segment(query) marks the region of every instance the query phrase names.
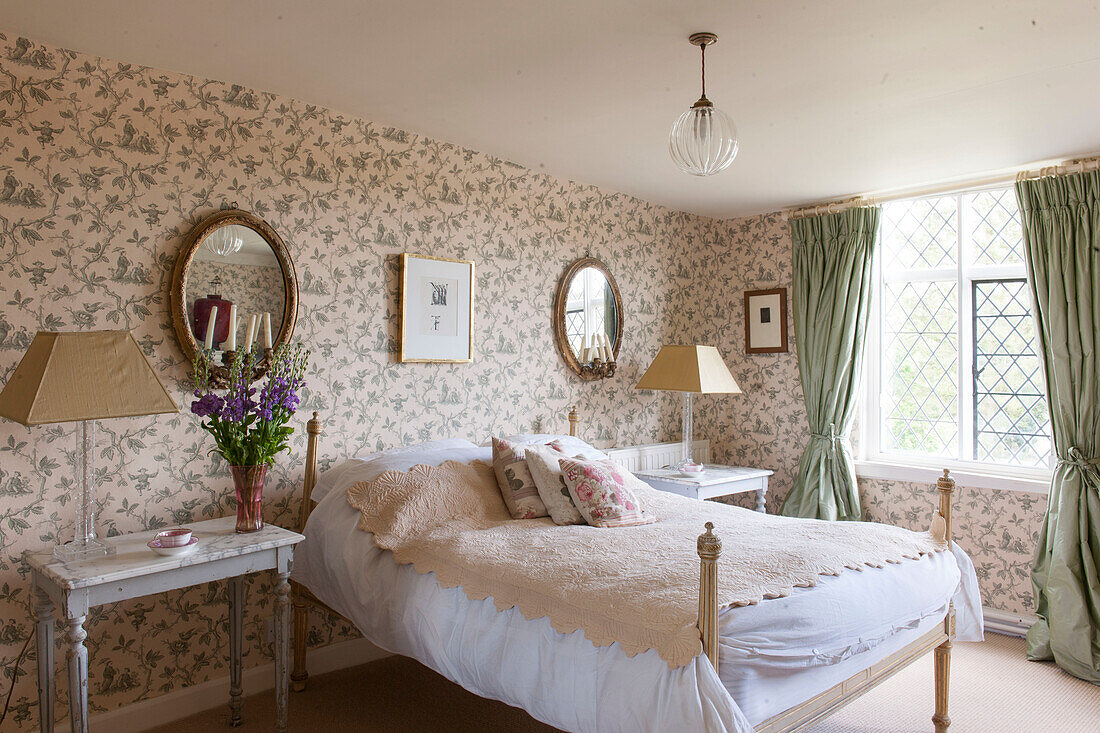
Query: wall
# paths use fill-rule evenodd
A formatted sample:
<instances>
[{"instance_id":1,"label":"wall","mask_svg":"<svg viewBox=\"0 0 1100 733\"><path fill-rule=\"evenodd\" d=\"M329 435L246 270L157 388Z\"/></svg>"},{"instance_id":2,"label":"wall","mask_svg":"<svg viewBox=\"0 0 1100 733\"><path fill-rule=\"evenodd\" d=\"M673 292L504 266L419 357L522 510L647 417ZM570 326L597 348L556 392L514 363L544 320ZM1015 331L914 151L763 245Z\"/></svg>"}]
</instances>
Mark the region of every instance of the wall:
<instances>
[{"instance_id":1,"label":"wall","mask_svg":"<svg viewBox=\"0 0 1100 733\"><path fill-rule=\"evenodd\" d=\"M714 223L615 193L558 180L486 155L259 91L80 54L0 34L0 380L6 382L37 329L130 328L179 403L188 404L188 368L174 340L167 311L169 270L189 228L232 201L271 222L292 250L302 292L296 337L314 350L304 410L320 409L327 424L323 462L400 443L454 435L482 439L495 431L564 430L568 406L578 404L587 437L604 444L660 441L677 435L679 414L671 398L635 392L633 385L662 342L681 327L671 314L687 313L693 282L683 257L717 232ZM224 585L214 584L95 609L88 622L92 711L104 711L227 674ZM178 415L101 422L96 453L101 533L132 532L232 513L231 487L224 464L206 454L213 443L186 411ZM21 554L70 536L77 440L74 424L29 428L0 420L0 668L8 670L28 633L30 582ZM468 365L395 364L397 254L406 251L477 261L476 360ZM614 379L587 385L566 372L554 351L549 323L554 282L568 262L587 253L605 260L619 281L627 320L619 372ZM265 520L292 527L303 456L300 432L289 455L280 457L265 494ZM270 584L267 579L249 584L245 665L259 665L269 656L261 622L270 615ZM14 729L31 729L37 714L32 650L12 697ZM309 633L314 646L348 635L329 621ZM64 665L59 663L59 716L65 715Z\"/></svg>"},{"instance_id":2,"label":"wall","mask_svg":"<svg viewBox=\"0 0 1100 733\"><path fill-rule=\"evenodd\" d=\"M695 338L718 345L745 394L699 398L696 419L697 435L712 437L715 459L776 470L769 487L769 511L776 511L792 485L801 454L809 436L795 350L792 311L788 330L789 352L781 354L749 355L744 353L743 291L773 287L791 287L791 235L783 215L772 214L719 223L727 229L708 243L696 266L708 278L709 294L698 307ZM1029 567L1046 506L1046 496L1020 492L960 488L957 492L953 530L959 543L974 560L985 605L1014 614L1033 614ZM939 501L933 484L860 479L859 488L866 518L919 530L927 529L933 505Z\"/></svg>"}]
</instances>

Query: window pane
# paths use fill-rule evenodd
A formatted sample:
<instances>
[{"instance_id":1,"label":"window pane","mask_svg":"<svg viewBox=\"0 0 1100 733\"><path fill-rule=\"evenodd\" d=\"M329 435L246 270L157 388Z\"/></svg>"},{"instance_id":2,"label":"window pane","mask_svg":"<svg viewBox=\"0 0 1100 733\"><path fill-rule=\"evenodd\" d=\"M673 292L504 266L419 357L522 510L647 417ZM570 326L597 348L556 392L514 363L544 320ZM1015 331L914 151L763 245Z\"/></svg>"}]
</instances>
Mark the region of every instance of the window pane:
<instances>
[{"instance_id":1,"label":"window pane","mask_svg":"<svg viewBox=\"0 0 1100 733\"><path fill-rule=\"evenodd\" d=\"M882 206L883 221L881 228L883 239L884 266L887 271L900 271L916 269L931 269L955 266L957 249L956 196L941 197L889 202Z\"/></svg>"},{"instance_id":2,"label":"window pane","mask_svg":"<svg viewBox=\"0 0 1100 733\"><path fill-rule=\"evenodd\" d=\"M974 328L974 392L975 398L974 459L1022 466L1045 466L1049 463L1051 448L1049 417L1046 404L1042 363L1036 351L1034 322L1031 313L1031 295L1025 279L979 280L973 283L975 317Z\"/></svg>"},{"instance_id":3,"label":"window pane","mask_svg":"<svg viewBox=\"0 0 1100 733\"><path fill-rule=\"evenodd\" d=\"M886 282L883 309L883 330L884 342L882 370L884 390L882 444L887 450L953 457L957 457L958 423L958 394L957 283L953 281Z\"/></svg>"},{"instance_id":4,"label":"window pane","mask_svg":"<svg viewBox=\"0 0 1100 733\"><path fill-rule=\"evenodd\" d=\"M1022 230L1015 193L1011 188L964 195L965 218L971 237L973 262L981 265L1024 264Z\"/></svg>"}]
</instances>

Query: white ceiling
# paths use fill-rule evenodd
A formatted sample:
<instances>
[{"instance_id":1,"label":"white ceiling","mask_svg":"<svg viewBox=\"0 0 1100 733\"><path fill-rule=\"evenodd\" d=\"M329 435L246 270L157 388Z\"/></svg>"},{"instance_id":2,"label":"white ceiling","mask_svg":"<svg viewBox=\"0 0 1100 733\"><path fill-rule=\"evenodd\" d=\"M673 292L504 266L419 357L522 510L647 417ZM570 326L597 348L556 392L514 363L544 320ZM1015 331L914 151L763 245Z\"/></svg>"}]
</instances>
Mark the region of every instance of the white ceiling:
<instances>
[{"instance_id":1,"label":"white ceiling","mask_svg":"<svg viewBox=\"0 0 1100 733\"><path fill-rule=\"evenodd\" d=\"M906 186L1100 150L1100 14L1094 2L1057 0L933 2L885 0L817 2L744 2L693 0L442 0L436 2L335 0L0 0L0 29L85 52L267 90L484 151L560 177L610 188L682 210L723 217L744 215L851 194ZM679 172L666 153L670 123L698 97L698 52L685 38L699 29L718 33L721 41L708 52L708 97L733 117L741 132L741 152L731 168L702 180Z\"/></svg>"}]
</instances>

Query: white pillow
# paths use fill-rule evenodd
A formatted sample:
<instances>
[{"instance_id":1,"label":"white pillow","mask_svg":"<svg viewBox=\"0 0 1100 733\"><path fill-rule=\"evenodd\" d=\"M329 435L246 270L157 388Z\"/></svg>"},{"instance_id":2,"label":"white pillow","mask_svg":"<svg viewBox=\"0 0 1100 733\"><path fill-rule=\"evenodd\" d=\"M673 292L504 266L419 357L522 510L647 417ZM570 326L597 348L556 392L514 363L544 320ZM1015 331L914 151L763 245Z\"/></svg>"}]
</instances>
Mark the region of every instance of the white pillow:
<instances>
[{"instance_id":1,"label":"white pillow","mask_svg":"<svg viewBox=\"0 0 1100 733\"><path fill-rule=\"evenodd\" d=\"M558 525L584 524L585 520L576 508L563 479L558 459L569 456L549 446L527 447L526 456L529 470L536 485L540 496L552 520Z\"/></svg>"},{"instance_id":2,"label":"white pillow","mask_svg":"<svg viewBox=\"0 0 1100 733\"><path fill-rule=\"evenodd\" d=\"M311 494L312 501L319 502L333 490L341 494L354 484L363 481L372 481L385 471L390 470L405 471L414 466L420 464L437 466L449 460L466 463L476 460L491 462L492 454L490 449L482 448L465 439L443 439L414 445L398 447L384 451L350 459L324 472L320 477Z\"/></svg>"},{"instance_id":3,"label":"white pillow","mask_svg":"<svg viewBox=\"0 0 1100 733\"><path fill-rule=\"evenodd\" d=\"M583 440L575 436L554 434L514 434L516 435L505 436L504 439L514 443L544 445L554 442L558 442L571 448L575 448L596 451L595 447ZM489 445L488 441L485 445Z\"/></svg>"},{"instance_id":4,"label":"white pillow","mask_svg":"<svg viewBox=\"0 0 1100 733\"><path fill-rule=\"evenodd\" d=\"M554 522L559 525L584 524L585 520L574 504L562 475L559 460L564 457L593 460L609 458L606 454L590 446L582 447L566 445L559 439L549 445L528 448L526 454L529 469L537 487L540 496Z\"/></svg>"}]
</instances>

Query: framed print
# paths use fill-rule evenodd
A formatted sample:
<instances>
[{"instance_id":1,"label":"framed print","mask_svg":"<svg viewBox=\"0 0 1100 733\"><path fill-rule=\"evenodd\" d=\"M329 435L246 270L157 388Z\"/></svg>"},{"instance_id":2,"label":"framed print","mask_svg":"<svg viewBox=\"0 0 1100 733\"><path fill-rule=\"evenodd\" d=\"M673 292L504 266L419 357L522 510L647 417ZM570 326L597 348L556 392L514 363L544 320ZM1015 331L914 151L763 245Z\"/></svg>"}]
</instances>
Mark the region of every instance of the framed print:
<instances>
[{"instance_id":1,"label":"framed print","mask_svg":"<svg viewBox=\"0 0 1100 733\"><path fill-rule=\"evenodd\" d=\"M473 343L474 263L470 261L449 259L403 253L401 257L400 332L399 362L436 362L463 363L472 361Z\"/></svg>"},{"instance_id":2,"label":"framed print","mask_svg":"<svg viewBox=\"0 0 1100 733\"><path fill-rule=\"evenodd\" d=\"M782 288L745 291L745 332L746 354L787 352L787 288Z\"/></svg>"}]
</instances>

